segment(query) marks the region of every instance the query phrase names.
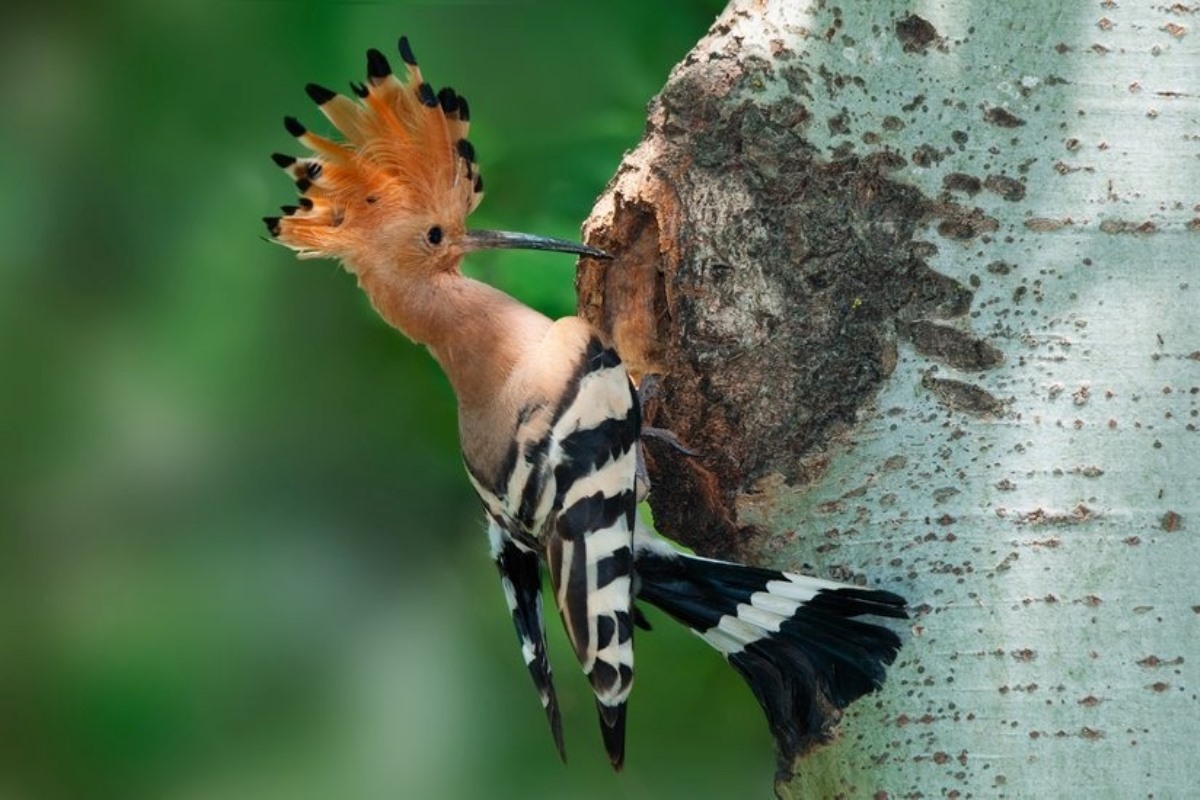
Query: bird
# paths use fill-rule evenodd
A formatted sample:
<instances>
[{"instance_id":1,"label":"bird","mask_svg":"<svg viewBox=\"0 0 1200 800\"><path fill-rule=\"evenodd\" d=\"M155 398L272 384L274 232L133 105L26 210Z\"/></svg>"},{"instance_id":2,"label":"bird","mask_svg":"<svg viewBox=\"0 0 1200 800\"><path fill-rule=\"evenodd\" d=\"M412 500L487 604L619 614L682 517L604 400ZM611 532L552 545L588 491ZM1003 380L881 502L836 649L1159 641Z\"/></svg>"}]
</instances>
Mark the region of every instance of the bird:
<instances>
[{"instance_id":1,"label":"bird","mask_svg":"<svg viewBox=\"0 0 1200 800\"><path fill-rule=\"evenodd\" d=\"M407 36L397 44L403 66L398 76L381 50L367 50L365 82L349 84L354 98L310 82L305 91L341 135L340 141L317 134L289 116L284 127L308 153L300 157L276 153L271 159L294 180L300 199L264 221L271 238L305 258L336 259L351 273L384 321L430 352L447 375L457 399L459 437L466 475L482 503L489 543L523 658L543 707L556 750L566 760L561 717L547 647L542 591L543 569L575 657L592 686L606 755L617 771L624 765L628 700L634 681L634 628L650 628L639 603L653 605L709 642L744 679L766 714L780 764L786 765L814 741L827 741L842 708L880 687L903 642L895 629L859 618L906 619L906 600L895 593L689 554L658 536L636 512L650 489L640 457L641 439L653 430L643 424L639 390L606 334L576 315L553 320L486 283L467 277L459 268L465 256L477 250L503 248L557 251L589 259L610 259L609 254L592 246L522 233L469 230L465 221L483 197L483 182L469 135L470 113L467 99L448 86L437 91L424 78ZM686 458L694 456L672 436L666 436Z\"/></svg>"}]
</instances>

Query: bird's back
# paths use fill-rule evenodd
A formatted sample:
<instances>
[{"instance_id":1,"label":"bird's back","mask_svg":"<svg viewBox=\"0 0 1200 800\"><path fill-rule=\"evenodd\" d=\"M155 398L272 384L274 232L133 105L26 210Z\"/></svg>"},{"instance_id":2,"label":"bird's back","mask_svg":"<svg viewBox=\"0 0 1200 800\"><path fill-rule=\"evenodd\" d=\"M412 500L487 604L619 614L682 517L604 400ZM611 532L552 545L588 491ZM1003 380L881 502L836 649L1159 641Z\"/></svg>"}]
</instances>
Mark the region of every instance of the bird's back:
<instances>
[{"instance_id":1,"label":"bird's back","mask_svg":"<svg viewBox=\"0 0 1200 800\"><path fill-rule=\"evenodd\" d=\"M624 707L633 681L632 627L633 567L632 546L636 504L636 451L641 411L627 373L614 349L588 324L575 317L555 321L542 341L521 358L494 403L478 410L462 409L461 433L467 469L494 525L512 538L541 553L550 572L556 602L575 652L595 691L610 756L618 764L623 754Z\"/></svg>"}]
</instances>

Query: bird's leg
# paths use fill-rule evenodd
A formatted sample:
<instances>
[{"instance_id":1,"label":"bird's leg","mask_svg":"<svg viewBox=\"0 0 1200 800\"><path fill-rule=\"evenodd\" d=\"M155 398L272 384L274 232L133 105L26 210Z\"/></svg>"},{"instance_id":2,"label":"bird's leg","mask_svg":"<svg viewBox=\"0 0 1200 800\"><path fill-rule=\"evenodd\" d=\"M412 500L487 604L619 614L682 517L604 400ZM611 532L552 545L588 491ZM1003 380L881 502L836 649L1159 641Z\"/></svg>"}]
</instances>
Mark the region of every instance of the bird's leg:
<instances>
[{"instance_id":1,"label":"bird's leg","mask_svg":"<svg viewBox=\"0 0 1200 800\"><path fill-rule=\"evenodd\" d=\"M641 437L654 439L665 443L677 452L692 457L699 455L697 451L692 450L683 443L674 432L667 429L643 424L641 428ZM646 406L659 395L661 383L661 377L655 374L650 374L643 377L637 388L637 395L640 407L643 413L643 420ZM640 448L638 462L639 478L644 477L645 467Z\"/></svg>"},{"instance_id":2,"label":"bird's leg","mask_svg":"<svg viewBox=\"0 0 1200 800\"><path fill-rule=\"evenodd\" d=\"M642 426L640 435L644 438L651 438L668 444L671 448L680 453L687 456L694 457L699 455L698 451L692 450L682 443L675 433L667 429L650 426Z\"/></svg>"},{"instance_id":3,"label":"bird's leg","mask_svg":"<svg viewBox=\"0 0 1200 800\"><path fill-rule=\"evenodd\" d=\"M643 439L654 439L665 443L674 450L686 456L693 457L699 454L682 443L675 433L667 429L642 424L639 435ZM644 420L646 406L659 395L662 378L654 373L643 377L637 388L636 394L642 419ZM643 442L639 441L636 450L636 492L639 503L648 496L651 486L645 459Z\"/></svg>"}]
</instances>

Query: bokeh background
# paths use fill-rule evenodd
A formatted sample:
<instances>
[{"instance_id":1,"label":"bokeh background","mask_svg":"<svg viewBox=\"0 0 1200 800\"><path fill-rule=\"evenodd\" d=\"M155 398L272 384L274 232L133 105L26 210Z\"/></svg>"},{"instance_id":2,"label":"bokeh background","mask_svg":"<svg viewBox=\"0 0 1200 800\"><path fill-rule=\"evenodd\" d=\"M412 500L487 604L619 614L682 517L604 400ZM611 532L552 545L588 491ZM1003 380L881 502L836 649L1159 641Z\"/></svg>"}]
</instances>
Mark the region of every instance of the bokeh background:
<instances>
[{"instance_id":1,"label":"bokeh background","mask_svg":"<svg viewBox=\"0 0 1200 800\"><path fill-rule=\"evenodd\" d=\"M490 192L472 224L571 237L644 125L644 106L721 8L721 0L338 3L123 0L8 8L0 33L2 179L0 183L0 798L724 798L768 795L773 762L767 729L749 691L704 644L655 614L656 631L641 636L626 774L613 776L602 753L592 698L554 618L550 629L571 764L558 763L489 559L479 510L458 460L452 392L430 357L378 321L349 276L328 262L302 262L262 239L260 218L294 197L267 154L294 149L280 122L289 113L323 130L302 86L310 80L338 88L362 77L367 46L393 51L398 34L408 33L427 76L471 98L474 140ZM556 255L511 253L474 256L469 269L555 316L573 309L571 260Z\"/></svg>"}]
</instances>

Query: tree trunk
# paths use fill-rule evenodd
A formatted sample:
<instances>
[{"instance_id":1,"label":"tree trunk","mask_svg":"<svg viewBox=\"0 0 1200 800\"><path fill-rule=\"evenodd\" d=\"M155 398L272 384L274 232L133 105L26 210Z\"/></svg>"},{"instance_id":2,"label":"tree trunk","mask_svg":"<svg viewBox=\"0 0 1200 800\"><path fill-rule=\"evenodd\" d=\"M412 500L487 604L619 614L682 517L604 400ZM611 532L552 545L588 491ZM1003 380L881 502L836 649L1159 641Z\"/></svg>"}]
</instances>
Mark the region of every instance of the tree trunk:
<instances>
[{"instance_id":1,"label":"tree trunk","mask_svg":"<svg viewBox=\"0 0 1200 800\"><path fill-rule=\"evenodd\" d=\"M733 1L651 104L646 137L627 157L587 224L588 241L618 254L608 265L592 261L577 277L581 313L608 330L635 374L663 376L647 422L672 430L701 455L687 459L651 441L652 508L660 531L700 551L881 586L910 598L913 630L885 688L847 712L839 740L804 757L783 792L802 797L1167 797L1196 793L1200 616L1195 529L1200 523L1200 330L1195 306L1200 302L1200 6L1127 4L947 3L855 3Z\"/></svg>"}]
</instances>

